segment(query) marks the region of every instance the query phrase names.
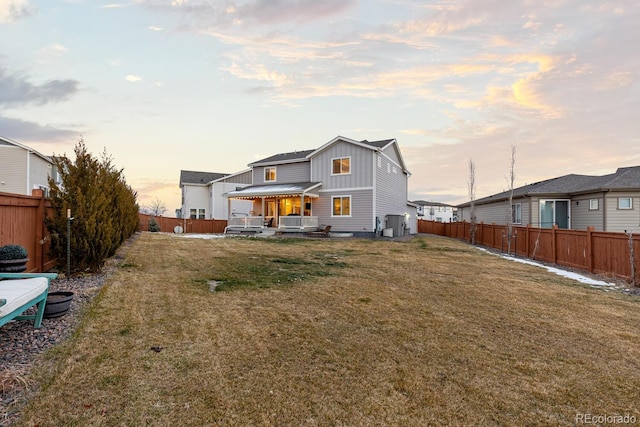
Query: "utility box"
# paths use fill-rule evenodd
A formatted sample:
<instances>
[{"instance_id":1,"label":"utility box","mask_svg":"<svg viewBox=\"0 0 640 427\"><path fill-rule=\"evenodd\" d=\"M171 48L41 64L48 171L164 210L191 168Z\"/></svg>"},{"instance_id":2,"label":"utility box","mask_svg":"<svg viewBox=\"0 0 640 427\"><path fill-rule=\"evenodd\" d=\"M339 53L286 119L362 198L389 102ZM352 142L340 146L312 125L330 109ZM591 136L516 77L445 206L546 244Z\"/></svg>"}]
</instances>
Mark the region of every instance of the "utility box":
<instances>
[{"instance_id":1,"label":"utility box","mask_svg":"<svg viewBox=\"0 0 640 427\"><path fill-rule=\"evenodd\" d=\"M385 228L389 228L393 229L393 236L396 237L400 236L404 236L405 232L405 215L386 215L385 220L386 224Z\"/></svg>"}]
</instances>

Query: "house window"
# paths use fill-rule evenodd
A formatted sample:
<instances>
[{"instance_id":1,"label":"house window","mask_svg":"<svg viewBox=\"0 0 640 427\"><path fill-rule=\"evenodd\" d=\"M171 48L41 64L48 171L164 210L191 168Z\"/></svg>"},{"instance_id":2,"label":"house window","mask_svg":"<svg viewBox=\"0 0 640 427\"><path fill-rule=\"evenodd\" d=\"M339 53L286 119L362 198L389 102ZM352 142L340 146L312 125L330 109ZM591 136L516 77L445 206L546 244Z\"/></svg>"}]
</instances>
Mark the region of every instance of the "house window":
<instances>
[{"instance_id":1,"label":"house window","mask_svg":"<svg viewBox=\"0 0 640 427\"><path fill-rule=\"evenodd\" d=\"M589 202L589 210L598 210L599 208L599 199L590 199Z\"/></svg>"},{"instance_id":2,"label":"house window","mask_svg":"<svg viewBox=\"0 0 640 427\"><path fill-rule=\"evenodd\" d=\"M521 203L517 203L512 205L512 223L515 224L521 224L522 222L521 209Z\"/></svg>"},{"instance_id":3,"label":"house window","mask_svg":"<svg viewBox=\"0 0 640 427\"><path fill-rule=\"evenodd\" d=\"M340 158L332 159L332 175L343 174L350 174L350 157L346 157L344 158Z\"/></svg>"},{"instance_id":4,"label":"house window","mask_svg":"<svg viewBox=\"0 0 640 427\"><path fill-rule=\"evenodd\" d=\"M394 165L392 168L393 173L396 174L397 174L397 169Z\"/></svg>"},{"instance_id":5,"label":"house window","mask_svg":"<svg viewBox=\"0 0 640 427\"><path fill-rule=\"evenodd\" d=\"M351 216L351 212L350 208L351 202L351 196L333 196L332 199L332 216Z\"/></svg>"},{"instance_id":6,"label":"house window","mask_svg":"<svg viewBox=\"0 0 640 427\"><path fill-rule=\"evenodd\" d=\"M276 167L266 167L264 170L264 180L265 182L272 181L276 181Z\"/></svg>"},{"instance_id":7,"label":"house window","mask_svg":"<svg viewBox=\"0 0 640 427\"><path fill-rule=\"evenodd\" d=\"M205 219L205 209L199 209L198 212L198 219Z\"/></svg>"},{"instance_id":8,"label":"house window","mask_svg":"<svg viewBox=\"0 0 640 427\"><path fill-rule=\"evenodd\" d=\"M382 164L382 160L381 156L378 155L377 158L377 164L378 168L381 168Z\"/></svg>"},{"instance_id":9,"label":"house window","mask_svg":"<svg viewBox=\"0 0 640 427\"><path fill-rule=\"evenodd\" d=\"M387 163L387 172L390 173L391 171L391 167L390 163Z\"/></svg>"},{"instance_id":10,"label":"house window","mask_svg":"<svg viewBox=\"0 0 640 427\"><path fill-rule=\"evenodd\" d=\"M539 221L539 228L551 228L555 225L561 229L569 229L570 227L569 219L570 213L570 206L568 200L540 200Z\"/></svg>"},{"instance_id":11,"label":"house window","mask_svg":"<svg viewBox=\"0 0 640 427\"><path fill-rule=\"evenodd\" d=\"M191 208L190 211L190 218L193 219L197 219L197 209L193 208Z\"/></svg>"},{"instance_id":12,"label":"house window","mask_svg":"<svg viewBox=\"0 0 640 427\"><path fill-rule=\"evenodd\" d=\"M630 197L621 197L619 198L618 199L618 209L633 209L632 202L632 198Z\"/></svg>"}]
</instances>

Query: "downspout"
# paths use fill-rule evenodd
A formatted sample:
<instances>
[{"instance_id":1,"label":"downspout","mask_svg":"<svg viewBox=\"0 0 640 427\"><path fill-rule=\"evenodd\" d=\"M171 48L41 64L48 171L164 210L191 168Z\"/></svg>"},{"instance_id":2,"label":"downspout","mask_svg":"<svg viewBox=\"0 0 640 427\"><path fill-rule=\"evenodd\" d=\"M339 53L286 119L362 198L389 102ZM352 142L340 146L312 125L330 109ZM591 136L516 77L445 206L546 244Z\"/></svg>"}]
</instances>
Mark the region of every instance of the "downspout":
<instances>
[{"instance_id":1,"label":"downspout","mask_svg":"<svg viewBox=\"0 0 640 427\"><path fill-rule=\"evenodd\" d=\"M30 150L27 150L26 179L26 195L31 195L32 193L30 187L30 163L31 154L34 152Z\"/></svg>"},{"instance_id":2,"label":"downspout","mask_svg":"<svg viewBox=\"0 0 640 427\"><path fill-rule=\"evenodd\" d=\"M377 164L377 157L380 149L376 149L373 153L372 159L373 163L372 186L373 187L372 194L372 228L373 232L377 235L378 230L377 229L377 200L376 193L377 195L376 179L378 171Z\"/></svg>"},{"instance_id":3,"label":"downspout","mask_svg":"<svg viewBox=\"0 0 640 427\"><path fill-rule=\"evenodd\" d=\"M606 232L607 230L607 225L606 227L607 221L607 191L603 191L603 206L602 225L602 231Z\"/></svg>"}]
</instances>

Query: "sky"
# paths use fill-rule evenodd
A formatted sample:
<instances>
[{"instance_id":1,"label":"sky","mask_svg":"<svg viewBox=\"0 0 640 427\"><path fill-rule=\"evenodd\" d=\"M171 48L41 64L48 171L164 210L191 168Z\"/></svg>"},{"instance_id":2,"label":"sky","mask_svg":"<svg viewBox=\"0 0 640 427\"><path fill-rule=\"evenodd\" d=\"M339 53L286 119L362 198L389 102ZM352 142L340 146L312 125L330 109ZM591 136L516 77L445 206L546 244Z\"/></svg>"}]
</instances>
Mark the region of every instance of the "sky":
<instances>
[{"instance_id":1,"label":"sky","mask_svg":"<svg viewBox=\"0 0 640 427\"><path fill-rule=\"evenodd\" d=\"M106 150L137 194L141 207L162 200L170 217L180 205L179 170L231 173L246 169L250 162L278 153L317 148L339 135L356 140L397 139L410 174L408 199L460 204L469 200L469 162L475 163L475 199L508 189L512 149L515 153L515 187L568 174L605 175L620 167L640 165L640 3L636 0L595 1L585 0L369 0L129 0L0 0L0 134L49 155L71 154L80 137L96 157Z\"/></svg>"}]
</instances>

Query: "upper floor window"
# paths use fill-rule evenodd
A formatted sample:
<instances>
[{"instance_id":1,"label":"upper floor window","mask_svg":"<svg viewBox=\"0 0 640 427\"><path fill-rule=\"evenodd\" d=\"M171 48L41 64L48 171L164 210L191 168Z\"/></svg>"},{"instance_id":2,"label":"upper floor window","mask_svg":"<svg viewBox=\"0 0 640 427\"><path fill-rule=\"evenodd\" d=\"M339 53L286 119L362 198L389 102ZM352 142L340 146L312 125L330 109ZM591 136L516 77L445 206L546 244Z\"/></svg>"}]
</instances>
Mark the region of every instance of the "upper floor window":
<instances>
[{"instance_id":1,"label":"upper floor window","mask_svg":"<svg viewBox=\"0 0 640 427\"><path fill-rule=\"evenodd\" d=\"M332 159L332 174L336 175L337 174L350 174L350 157L346 157L342 158L338 158Z\"/></svg>"},{"instance_id":2,"label":"upper floor window","mask_svg":"<svg viewBox=\"0 0 640 427\"><path fill-rule=\"evenodd\" d=\"M589 202L589 210L598 210L599 208L599 199L590 199Z\"/></svg>"},{"instance_id":3,"label":"upper floor window","mask_svg":"<svg viewBox=\"0 0 640 427\"><path fill-rule=\"evenodd\" d=\"M381 168L382 164L382 159L380 155L378 155L377 158L377 167L380 168Z\"/></svg>"},{"instance_id":4,"label":"upper floor window","mask_svg":"<svg viewBox=\"0 0 640 427\"><path fill-rule=\"evenodd\" d=\"M332 216L351 216L350 208L351 202L351 196L336 196L332 198Z\"/></svg>"},{"instance_id":5,"label":"upper floor window","mask_svg":"<svg viewBox=\"0 0 640 427\"><path fill-rule=\"evenodd\" d=\"M264 170L264 180L265 182L270 181L276 181L276 167L266 167Z\"/></svg>"},{"instance_id":6,"label":"upper floor window","mask_svg":"<svg viewBox=\"0 0 640 427\"><path fill-rule=\"evenodd\" d=\"M632 203L632 198L630 197L622 197L618 198L618 209L631 209L633 208Z\"/></svg>"}]
</instances>

